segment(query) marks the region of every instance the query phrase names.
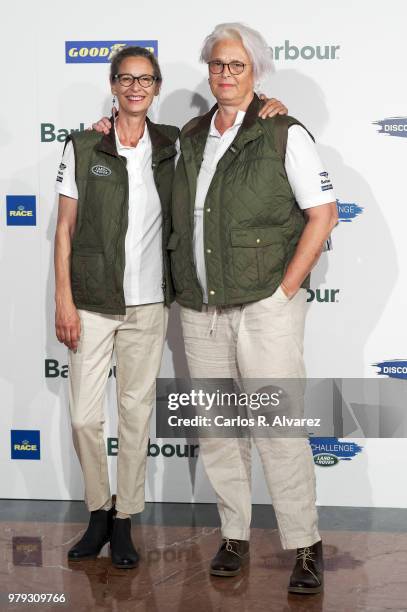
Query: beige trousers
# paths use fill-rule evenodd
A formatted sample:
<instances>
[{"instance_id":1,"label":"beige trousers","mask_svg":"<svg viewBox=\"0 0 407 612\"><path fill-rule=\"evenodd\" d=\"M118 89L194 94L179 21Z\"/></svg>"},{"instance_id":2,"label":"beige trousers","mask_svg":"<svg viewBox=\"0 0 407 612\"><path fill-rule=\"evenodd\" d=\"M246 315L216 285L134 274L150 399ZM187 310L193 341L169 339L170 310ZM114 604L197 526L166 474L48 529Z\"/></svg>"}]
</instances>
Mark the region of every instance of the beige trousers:
<instances>
[{"instance_id":1,"label":"beige trousers","mask_svg":"<svg viewBox=\"0 0 407 612\"><path fill-rule=\"evenodd\" d=\"M104 415L103 404L113 349L116 355L116 385L117 393L119 449L117 459L117 510L123 513L130 514L141 512L144 507L144 492L149 424L155 392L155 380L159 373L168 317L168 308L161 303L127 307L125 315L108 315L82 310L78 310L81 321L81 335L77 352L69 351L69 391L73 441L82 468L85 485L85 501L90 511L98 509L107 503L111 496L108 474L106 449L103 435Z\"/></svg>"},{"instance_id":2,"label":"beige trousers","mask_svg":"<svg viewBox=\"0 0 407 612\"><path fill-rule=\"evenodd\" d=\"M271 297L242 306L219 308L204 306L202 312L182 307L181 318L187 359L191 378L232 378L236 380L262 378L304 378L303 342L306 300L306 290L301 288L290 301L279 287ZM309 546L319 540L313 457L308 438L262 438L254 437L275 511L282 545L285 549ZM245 540L249 539L251 516L251 439L247 438L200 438L200 454L208 477L216 493L223 537Z\"/></svg>"}]
</instances>

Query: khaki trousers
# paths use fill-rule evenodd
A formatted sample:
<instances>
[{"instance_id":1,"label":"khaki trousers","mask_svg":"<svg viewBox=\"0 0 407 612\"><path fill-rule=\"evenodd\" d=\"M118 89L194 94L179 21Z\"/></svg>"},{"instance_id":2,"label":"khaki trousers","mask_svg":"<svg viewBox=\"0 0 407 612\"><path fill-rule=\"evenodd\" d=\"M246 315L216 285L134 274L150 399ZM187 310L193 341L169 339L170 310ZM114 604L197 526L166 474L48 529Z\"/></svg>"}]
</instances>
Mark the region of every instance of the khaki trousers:
<instances>
[{"instance_id":1,"label":"khaki trousers","mask_svg":"<svg viewBox=\"0 0 407 612\"><path fill-rule=\"evenodd\" d=\"M168 308L161 303L127 307L125 315L108 315L82 310L78 310L81 321L81 335L77 352L69 351L69 393L73 440L83 473L85 485L85 501L90 511L99 509L109 501L111 496L108 474L106 451L103 432L104 418L104 398L112 354L115 349L117 367L116 374L119 449L117 459L117 511L129 514L141 512L144 507L144 492L149 424L155 392L155 380L159 373L168 317Z\"/></svg>"},{"instance_id":2,"label":"khaki trousers","mask_svg":"<svg viewBox=\"0 0 407 612\"><path fill-rule=\"evenodd\" d=\"M242 306L219 308L204 306L202 312L182 307L181 318L187 359L191 378L231 378L236 380L262 378L304 378L303 342L306 300L306 290L301 288L290 301L279 287L271 297ZM254 437L275 511L282 545L284 549L310 546L320 539L317 526L318 519L316 507L315 476L312 452L307 438L260 438ZM249 540L251 516L251 439L247 438L200 438L200 454L208 477L216 493L223 537L244 540Z\"/></svg>"}]
</instances>

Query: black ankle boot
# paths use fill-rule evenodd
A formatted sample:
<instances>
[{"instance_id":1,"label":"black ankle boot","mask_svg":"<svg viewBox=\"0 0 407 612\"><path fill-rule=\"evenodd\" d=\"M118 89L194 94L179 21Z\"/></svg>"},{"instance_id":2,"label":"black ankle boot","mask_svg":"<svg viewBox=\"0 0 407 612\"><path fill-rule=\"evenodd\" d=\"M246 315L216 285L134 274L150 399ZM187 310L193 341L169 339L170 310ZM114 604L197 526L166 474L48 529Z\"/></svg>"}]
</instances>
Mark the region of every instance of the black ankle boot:
<instances>
[{"instance_id":1,"label":"black ankle boot","mask_svg":"<svg viewBox=\"0 0 407 612\"><path fill-rule=\"evenodd\" d=\"M210 568L210 574L218 576L235 576L240 573L243 564L249 560L249 542L247 541L224 538L221 546L214 558L212 560Z\"/></svg>"},{"instance_id":2,"label":"black ankle boot","mask_svg":"<svg viewBox=\"0 0 407 612\"><path fill-rule=\"evenodd\" d=\"M135 568L138 564L139 560L139 556L133 544L131 537L131 518L122 519L120 518L115 518L113 526L113 530L110 545L112 562L115 567L123 569L128 569Z\"/></svg>"},{"instance_id":3,"label":"black ankle boot","mask_svg":"<svg viewBox=\"0 0 407 612\"><path fill-rule=\"evenodd\" d=\"M88 527L83 536L68 552L68 560L73 561L78 561L86 558L95 557L99 554L104 545L110 540L113 524L113 519L115 512L114 505L109 511L101 510L92 511L91 514Z\"/></svg>"},{"instance_id":4,"label":"black ankle boot","mask_svg":"<svg viewBox=\"0 0 407 612\"><path fill-rule=\"evenodd\" d=\"M321 540L311 546L297 549L297 560L290 578L288 592L304 594L308 593L312 594L322 592L323 588L323 557L322 542Z\"/></svg>"}]
</instances>

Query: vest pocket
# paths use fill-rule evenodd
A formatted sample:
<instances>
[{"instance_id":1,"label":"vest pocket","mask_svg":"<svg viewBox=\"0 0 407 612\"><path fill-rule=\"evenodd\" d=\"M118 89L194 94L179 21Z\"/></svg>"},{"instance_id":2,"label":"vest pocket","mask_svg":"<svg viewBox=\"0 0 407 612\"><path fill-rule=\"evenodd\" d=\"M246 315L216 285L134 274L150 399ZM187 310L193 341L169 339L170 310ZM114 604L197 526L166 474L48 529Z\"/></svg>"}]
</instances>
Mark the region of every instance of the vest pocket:
<instances>
[{"instance_id":1,"label":"vest pocket","mask_svg":"<svg viewBox=\"0 0 407 612\"><path fill-rule=\"evenodd\" d=\"M80 302L91 305L97 305L105 303L106 293L105 260L103 252L81 252L74 251L72 255L71 270L72 288L74 296Z\"/></svg>"},{"instance_id":2,"label":"vest pocket","mask_svg":"<svg viewBox=\"0 0 407 612\"><path fill-rule=\"evenodd\" d=\"M286 240L279 228L244 228L231 230L231 239L234 277L237 285L245 289L259 289L264 287L274 279L276 274L284 269L286 258Z\"/></svg>"},{"instance_id":3,"label":"vest pocket","mask_svg":"<svg viewBox=\"0 0 407 612\"><path fill-rule=\"evenodd\" d=\"M169 251L171 271L171 274L175 289L177 293L182 293L184 288L183 277L185 273L183 266L181 249L179 247L179 235L174 232L170 235L167 247L167 251Z\"/></svg>"}]
</instances>

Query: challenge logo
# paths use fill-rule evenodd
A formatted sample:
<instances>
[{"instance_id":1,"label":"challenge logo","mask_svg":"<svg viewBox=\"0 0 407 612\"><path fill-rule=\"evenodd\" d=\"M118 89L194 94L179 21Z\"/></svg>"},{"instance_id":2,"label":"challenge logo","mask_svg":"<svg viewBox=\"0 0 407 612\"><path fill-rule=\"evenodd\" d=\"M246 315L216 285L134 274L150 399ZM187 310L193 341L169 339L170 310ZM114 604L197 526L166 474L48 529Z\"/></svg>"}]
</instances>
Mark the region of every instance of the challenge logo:
<instances>
[{"instance_id":1,"label":"challenge logo","mask_svg":"<svg viewBox=\"0 0 407 612\"><path fill-rule=\"evenodd\" d=\"M307 291L308 295L307 302L311 302L315 301L321 303L336 303L340 300L337 297L340 291L339 289L313 289L309 288Z\"/></svg>"},{"instance_id":2,"label":"challenge logo","mask_svg":"<svg viewBox=\"0 0 407 612\"><path fill-rule=\"evenodd\" d=\"M380 376L386 376L392 378L403 379L407 379L407 360L396 359L394 360L389 360L373 364L372 365L379 368L379 371L376 373Z\"/></svg>"},{"instance_id":3,"label":"challenge logo","mask_svg":"<svg viewBox=\"0 0 407 612\"><path fill-rule=\"evenodd\" d=\"M11 430L11 459L40 460L40 430Z\"/></svg>"},{"instance_id":4,"label":"challenge logo","mask_svg":"<svg viewBox=\"0 0 407 612\"><path fill-rule=\"evenodd\" d=\"M108 168L104 166L100 165L96 165L91 168L91 171L94 175L99 176L107 176L111 175L111 170Z\"/></svg>"},{"instance_id":5,"label":"challenge logo","mask_svg":"<svg viewBox=\"0 0 407 612\"><path fill-rule=\"evenodd\" d=\"M339 59L339 55L340 45L307 45L300 47L293 45L291 45L289 40L285 40L284 45L271 47L272 56L274 60L295 60L299 59L308 60L335 60Z\"/></svg>"},{"instance_id":6,"label":"challenge logo","mask_svg":"<svg viewBox=\"0 0 407 612\"><path fill-rule=\"evenodd\" d=\"M7 225L12 226L20 225L29 226L36 226L36 196L32 195L9 195L6 196L7 218Z\"/></svg>"},{"instance_id":7,"label":"challenge logo","mask_svg":"<svg viewBox=\"0 0 407 612\"><path fill-rule=\"evenodd\" d=\"M342 202L337 199L336 201L337 205L338 215L340 222L352 222L356 218L363 212L364 208L359 206L355 203L350 202L346 203L347 202Z\"/></svg>"},{"instance_id":8,"label":"challenge logo","mask_svg":"<svg viewBox=\"0 0 407 612\"><path fill-rule=\"evenodd\" d=\"M106 63L110 62L112 55L116 52L127 46L139 46L147 49L157 57L158 51L158 40L140 41L135 40L133 41L65 41L65 51L66 63Z\"/></svg>"},{"instance_id":9,"label":"challenge logo","mask_svg":"<svg viewBox=\"0 0 407 612\"><path fill-rule=\"evenodd\" d=\"M395 117L391 118L387 118L383 120L373 122L372 125L378 125L380 128L376 131L380 134L386 134L390 136L401 137L407 138L407 117Z\"/></svg>"},{"instance_id":10,"label":"challenge logo","mask_svg":"<svg viewBox=\"0 0 407 612\"><path fill-rule=\"evenodd\" d=\"M332 437L316 437L310 439L310 443L314 459L315 464L321 467L330 467L339 463L339 461L349 461L362 452L363 448L355 442L339 440L338 438Z\"/></svg>"}]
</instances>

